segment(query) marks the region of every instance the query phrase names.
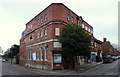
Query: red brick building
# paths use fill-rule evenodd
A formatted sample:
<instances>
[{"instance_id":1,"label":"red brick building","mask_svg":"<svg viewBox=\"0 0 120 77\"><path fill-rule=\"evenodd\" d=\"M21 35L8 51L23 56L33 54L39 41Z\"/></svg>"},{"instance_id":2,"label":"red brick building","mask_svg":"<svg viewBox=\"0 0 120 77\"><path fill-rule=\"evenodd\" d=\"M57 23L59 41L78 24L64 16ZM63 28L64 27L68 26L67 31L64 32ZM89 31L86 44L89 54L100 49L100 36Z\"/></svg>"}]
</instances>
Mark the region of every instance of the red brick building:
<instances>
[{"instance_id":1,"label":"red brick building","mask_svg":"<svg viewBox=\"0 0 120 77\"><path fill-rule=\"evenodd\" d=\"M111 45L110 41L106 41L108 40L105 38L103 38L102 49L102 50L104 53L108 53L113 56L116 56L120 54L118 53L119 51Z\"/></svg>"},{"instance_id":2,"label":"red brick building","mask_svg":"<svg viewBox=\"0 0 120 77\"><path fill-rule=\"evenodd\" d=\"M97 61L98 62L102 60L99 60L102 59L102 54L101 47L103 42L99 40L97 40L94 36L92 39L92 44L91 53L91 57L90 55L91 62L96 62ZM101 58L100 59L98 60L97 57Z\"/></svg>"},{"instance_id":3,"label":"red brick building","mask_svg":"<svg viewBox=\"0 0 120 77\"><path fill-rule=\"evenodd\" d=\"M26 24L26 28L22 35L23 36L20 41L20 65L31 67L39 68L44 69L63 69L62 62L62 55L60 51L62 50L62 47L60 42L59 44L58 38L61 34L62 32L62 28L66 25L64 24L71 23L75 23L81 26L89 35L93 36L93 27L89 25L86 21L83 20L81 16L79 16L72 11L63 4L61 3L53 3L50 5L37 15ZM59 52L54 52L57 51Z\"/></svg>"}]
</instances>

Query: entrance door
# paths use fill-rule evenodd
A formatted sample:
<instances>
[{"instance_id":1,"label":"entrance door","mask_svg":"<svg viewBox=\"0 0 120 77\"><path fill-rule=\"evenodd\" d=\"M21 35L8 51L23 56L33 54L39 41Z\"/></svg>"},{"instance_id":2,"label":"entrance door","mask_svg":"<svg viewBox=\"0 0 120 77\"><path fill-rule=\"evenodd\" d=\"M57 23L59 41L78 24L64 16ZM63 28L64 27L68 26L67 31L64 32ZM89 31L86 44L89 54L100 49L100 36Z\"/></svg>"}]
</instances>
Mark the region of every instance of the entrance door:
<instances>
[{"instance_id":1,"label":"entrance door","mask_svg":"<svg viewBox=\"0 0 120 77\"><path fill-rule=\"evenodd\" d=\"M91 54L91 62L96 62L96 54Z\"/></svg>"}]
</instances>

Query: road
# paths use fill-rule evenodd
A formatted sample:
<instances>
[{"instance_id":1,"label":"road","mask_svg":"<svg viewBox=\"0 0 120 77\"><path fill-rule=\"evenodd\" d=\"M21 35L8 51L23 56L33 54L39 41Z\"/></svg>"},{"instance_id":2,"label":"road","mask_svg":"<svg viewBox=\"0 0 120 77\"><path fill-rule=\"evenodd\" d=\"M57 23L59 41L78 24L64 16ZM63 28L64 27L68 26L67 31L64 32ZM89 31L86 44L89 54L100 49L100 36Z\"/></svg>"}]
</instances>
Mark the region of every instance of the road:
<instances>
[{"instance_id":1,"label":"road","mask_svg":"<svg viewBox=\"0 0 120 77\"><path fill-rule=\"evenodd\" d=\"M29 70L33 68L22 67L17 65L12 65L8 62L2 62L2 75L44 75L44 74L36 72L30 71L32 70Z\"/></svg>"},{"instance_id":2,"label":"road","mask_svg":"<svg viewBox=\"0 0 120 77\"><path fill-rule=\"evenodd\" d=\"M51 75L55 74L54 75L60 74L58 75L66 74L69 75L71 71L69 69L69 73L68 71L60 70L58 71L49 71L49 73L42 72L45 70L40 70L26 67L22 67L17 65L12 65L8 62L2 62L2 74L5 75L49 75L47 74ZM118 61L120 61L120 60L117 60L112 63L102 64L101 64L87 71L80 73L73 73L75 76L75 74L78 75L118 75ZM61 74L61 71L65 71L63 72ZM78 70L77 72L79 72ZM68 74L66 73L68 72Z\"/></svg>"},{"instance_id":3,"label":"road","mask_svg":"<svg viewBox=\"0 0 120 77\"><path fill-rule=\"evenodd\" d=\"M79 74L82 75L118 75L118 61L120 61L120 60L117 60L112 63L105 63L107 64L104 63L98 66L96 66L96 67L82 73Z\"/></svg>"}]
</instances>

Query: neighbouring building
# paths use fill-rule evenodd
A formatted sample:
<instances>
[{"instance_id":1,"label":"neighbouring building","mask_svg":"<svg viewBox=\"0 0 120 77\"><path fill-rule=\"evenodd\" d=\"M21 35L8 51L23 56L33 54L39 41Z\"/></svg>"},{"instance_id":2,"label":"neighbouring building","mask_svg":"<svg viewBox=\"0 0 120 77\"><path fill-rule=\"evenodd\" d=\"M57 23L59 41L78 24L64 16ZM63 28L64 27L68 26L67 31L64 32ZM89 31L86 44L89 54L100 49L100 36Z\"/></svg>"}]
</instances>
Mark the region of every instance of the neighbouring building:
<instances>
[{"instance_id":1,"label":"neighbouring building","mask_svg":"<svg viewBox=\"0 0 120 77\"><path fill-rule=\"evenodd\" d=\"M20 58L20 65L25 66L38 68L43 69L51 69L49 70L56 69L64 69L64 67L62 65L62 56L61 52L62 50L62 46L60 42L58 41L58 37L60 36L62 32L62 28L68 23L75 23L81 26L87 33L93 37L93 27L87 23L87 22L83 20L81 16L79 16L72 11L63 4L61 3L53 3L50 5L37 15L26 24L26 28L23 32L22 34L22 38L20 40L20 54L19 52ZM95 52L98 52L99 52L101 48L101 41L94 39L93 43L95 43L94 47L93 45ZM98 54L100 53L96 53Z\"/></svg>"},{"instance_id":2,"label":"neighbouring building","mask_svg":"<svg viewBox=\"0 0 120 77\"><path fill-rule=\"evenodd\" d=\"M113 56L117 56L119 53L118 54L119 51L112 46L109 40L108 42L106 38L103 38L102 49L103 53L108 54Z\"/></svg>"},{"instance_id":3,"label":"neighbouring building","mask_svg":"<svg viewBox=\"0 0 120 77\"><path fill-rule=\"evenodd\" d=\"M94 37L92 39L92 48L90 58L91 62L97 62L102 61L102 52L101 47L103 42L99 40Z\"/></svg>"}]
</instances>

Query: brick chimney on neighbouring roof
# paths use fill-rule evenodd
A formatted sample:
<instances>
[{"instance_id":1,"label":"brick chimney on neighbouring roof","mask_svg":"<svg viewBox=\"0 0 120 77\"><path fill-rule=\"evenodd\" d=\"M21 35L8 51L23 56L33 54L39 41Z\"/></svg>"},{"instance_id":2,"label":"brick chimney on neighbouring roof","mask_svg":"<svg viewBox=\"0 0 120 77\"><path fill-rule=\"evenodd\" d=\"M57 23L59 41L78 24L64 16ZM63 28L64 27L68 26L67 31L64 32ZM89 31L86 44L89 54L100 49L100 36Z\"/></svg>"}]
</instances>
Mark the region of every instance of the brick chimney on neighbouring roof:
<instances>
[{"instance_id":1,"label":"brick chimney on neighbouring roof","mask_svg":"<svg viewBox=\"0 0 120 77\"><path fill-rule=\"evenodd\" d=\"M103 38L103 42L106 42L107 39L105 38Z\"/></svg>"}]
</instances>

